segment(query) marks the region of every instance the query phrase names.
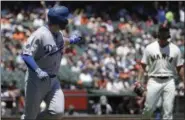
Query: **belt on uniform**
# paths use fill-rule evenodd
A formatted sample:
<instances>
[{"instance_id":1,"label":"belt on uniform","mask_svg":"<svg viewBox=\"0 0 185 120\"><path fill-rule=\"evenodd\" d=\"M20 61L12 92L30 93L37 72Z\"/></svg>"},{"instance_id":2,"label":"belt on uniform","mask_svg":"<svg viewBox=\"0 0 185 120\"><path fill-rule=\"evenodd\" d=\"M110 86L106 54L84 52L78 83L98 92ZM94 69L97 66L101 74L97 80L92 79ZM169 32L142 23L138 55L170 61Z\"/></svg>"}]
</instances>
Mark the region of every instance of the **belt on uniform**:
<instances>
[{"instance_id":1,"label":"belt on uniform","mask_svg":"<svg viewBox=\"0 0 185 120\"><path fill-rule=\"evenodd\" d=\"M171 76L149 76L153 78L163 79L167 79L173 77Z\"/></svg>"},{"instance_id":2,"label":"belt on uniform","mask_svg":"<svg viewBox=\"0 0 185 120\"><path fill-rule=\"evenodd\" d=\"M54 75L49 75L50 78L55 78L57 76L53 74Z\"/></svg>"}]
</instances>

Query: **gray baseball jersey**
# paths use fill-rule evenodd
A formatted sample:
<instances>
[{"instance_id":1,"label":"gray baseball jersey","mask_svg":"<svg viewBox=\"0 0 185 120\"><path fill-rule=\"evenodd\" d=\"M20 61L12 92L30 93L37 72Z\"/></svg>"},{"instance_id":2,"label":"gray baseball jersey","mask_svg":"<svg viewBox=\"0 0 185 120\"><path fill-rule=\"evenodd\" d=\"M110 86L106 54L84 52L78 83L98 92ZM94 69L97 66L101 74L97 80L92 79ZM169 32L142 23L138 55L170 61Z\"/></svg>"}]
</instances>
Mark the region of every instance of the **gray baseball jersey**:
<instances>
[{"instance_id":1,"label":"gray baseball jersey","mask_svg":"<svg viewBox=\"0 0 185 120\"><path fill-rule=\"evenodd\" d=\"M38 29L28 38L27 42L24 46L23 50L23 54L27 54L33 56L37 64L42 70L47 72L50 75L50 79L45 81L40 80L37 76L37 74L29 69L28 70L25 81L25 116L22 118L26 120L45 118L51 117L53 120L54 118L55 117L59 117L63 114L64 110L64 96L60 86L60 82L58 80L54 75L56 75L59 70L61 60L63 52L62 53L64 42L61 32L60 32L53 34L50 31L47 26L43 26ZM43 100L45 101L47 105L47 109L44 111L40 113L40 105Z\"/></svg>"},{"instance_id":2,"label":"gray baseball jersey","mask_svg":"<svg viewBox=\"0 0 185 120\"><path fill-rule=\"evenodd\" d=\"M49 74L54 74L56 75L59 69L60 63L62 56L62 50L64 44L63 40L63 36L62 36L61 32L56 33L56 36L51 33L47 27L48 26L44 26L42 27L41 27L32 34L29 38L23 50L23 54L27 54L33 56L36 61L36 62L41 69L45 71Z\"/></svg>"}]
</instances>

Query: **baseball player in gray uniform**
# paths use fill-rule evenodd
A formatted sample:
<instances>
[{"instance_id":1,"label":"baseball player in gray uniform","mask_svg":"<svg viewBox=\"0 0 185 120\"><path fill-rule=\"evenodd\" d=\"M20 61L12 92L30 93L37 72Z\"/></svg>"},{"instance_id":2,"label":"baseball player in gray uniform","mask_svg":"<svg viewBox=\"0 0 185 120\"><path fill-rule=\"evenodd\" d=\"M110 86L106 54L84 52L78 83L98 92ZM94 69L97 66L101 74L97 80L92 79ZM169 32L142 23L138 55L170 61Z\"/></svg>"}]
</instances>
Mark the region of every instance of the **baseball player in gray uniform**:
<instances>
[{"instance_id":1,"label":"baseball player in gray uniform","mask_svg":"<svg viewBox=\"0 0 185 120\"><path fill-rule=\"evenodd\" d=\"M183 64L184 66L184 61L181 56L181 52L179 48L174 44L172 42L168 42L168 38L170 37L169 30L168 26L164 24L165 25L160 25L158 33L158 40L146 46L141 62L141 68L138 75L138 80L140 83L144 75L144 72L147 71L148 75L147 74L148 78L147 89L145 95L146 95L145 106L143 111L143 115L145 119L150 119L153 113L157 106L158 101L162 98L162 103L163 113L162 117L166 120L170 120L173 119L173 109L175 94L175 82L174 77L179 74L184 82L184 69ZM148 68L146 71L146 67Z\"/></svg>"},{"instance_id":2,"label":"baseball player in gray uniform","mask_svg":"<svg viewBox=\"0 0 185 120\"><path fill-rule=\"evenodd\" d=\"M60 31L64 29L68 23L69 11L67 7L63 6L57 6L49 9L48 16L48 24L39 28L28 38L27 42L24 46L22 54L22 57L28 67L25 83L26 83L25 88L25 111L23 119L28 120L44 119L45 120L48 118L56 119L60 119L64 111L64 95L60 87L60 83L57 79L56 75L59 70L61 60L63 52L63 47L66 45L78 43L81 39L81 37L75 34L68 38L63 37ZM40 113L40 105L43 100L47 103L47 109Z\"/></svg>"}]
</instances>

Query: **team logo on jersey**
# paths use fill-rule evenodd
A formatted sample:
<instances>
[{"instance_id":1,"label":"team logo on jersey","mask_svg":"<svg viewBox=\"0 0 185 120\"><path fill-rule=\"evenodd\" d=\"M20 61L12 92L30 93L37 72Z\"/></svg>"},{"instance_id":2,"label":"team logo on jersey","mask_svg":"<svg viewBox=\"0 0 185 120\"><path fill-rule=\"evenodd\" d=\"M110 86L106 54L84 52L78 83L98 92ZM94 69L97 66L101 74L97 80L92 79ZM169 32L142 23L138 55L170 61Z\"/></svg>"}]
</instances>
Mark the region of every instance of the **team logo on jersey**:
<instances>
[{"instance_id":1,"label":"team logo on jersey","mask_svg":"<svg viewBox=\"0 0 185 120\"><path fill-rule=\"evenodd\" d=\"M57 46L56 45L52 45L48 44L44 46L44 50L46 54L53 52L55 50L57 50Z\"/></svg>"},{"instance_id":2,"label":"team logo on jersey","mask_svg":"<svg viewBox=\"0 0 185 120\"><path fill-rule=\"evenodd\" d=\"M173 61L173 57L170 57L170 56L166 54L161 54L163 55L156 54L158 55L154 55L150 57L150 60L153 62L157 60L161 60L161 59L169 61L171 63Z\"/></svg>"},{"instance_id":3,"label":"team logo on jersey","mask_svg":"<svg viewBox=\"0 0 185 120\"><path fill-rule=\"evenodd\" d=\"M60 50L64 49L63 48L63 46L57 47L59 46L53 45L47 44L49 45L45 45L44 48L45 54L53 55L54 54L60 52Z\"/></svg>"}]
</instances>

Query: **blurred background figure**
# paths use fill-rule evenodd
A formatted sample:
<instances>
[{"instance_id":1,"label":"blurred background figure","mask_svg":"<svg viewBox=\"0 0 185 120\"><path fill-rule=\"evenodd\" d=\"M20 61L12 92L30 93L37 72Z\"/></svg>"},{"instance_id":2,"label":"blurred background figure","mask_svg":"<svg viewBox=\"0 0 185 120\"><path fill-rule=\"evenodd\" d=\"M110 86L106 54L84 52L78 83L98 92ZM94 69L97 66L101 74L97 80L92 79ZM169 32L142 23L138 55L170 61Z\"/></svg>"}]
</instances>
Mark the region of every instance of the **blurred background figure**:
<instances>
[{"instance_id":1,"label":"blurred background figure","mask_svg":"<svg viewBox=\"0 0 185 120\"><path fill-rule=\"evenodd\" d=\"M69 107L66 113L65 114L65 115L70 116L74 116L79 115L78 112L75 111L75 107L73 105L69 105Z\"/></svg>"},{"instance_id":2,"label":"blurred background figure","mask_svg":"<svg viewBox=\"0 0 185 120\"><path fill-rule=\"evenodd\" d=\"M121 103L119 104L116 111L117 111L117 114L141 114L141 112L140 109L141 111L139 104L138 105L137 101L135 97L125 96L124 96Z\"/></svg>"},{"instance_id":3,"label":"blurred background figure","mask_svg":"<svg viewBox=\"0 0 185 120\"><path fill-rule=\"evenodd\" d=\"M3 85L1 85L1 101L2 107L1 109L2 115L7 116L12 116L16 115L16 112L18 108L18 99L21 93L19 92L21 92L19 88L16 87L16 83L17 85L16 81L12 81L12 83L11 81L8 85L5 81Z\"/></svg>"},{"instance_id":4,"label":"blurred background figure","mask_svg":"<svg viewBox=\"0 0 185 120\"><path fill-rule=\"evenodd\" d=\"M112 108L110 104L108 103L107 98L106 96L101 96L100 99L99 103L98 103L94 109L95 109L95 114L99 115L110 114L112 113Z\"/></svg>"}]
</instances>

